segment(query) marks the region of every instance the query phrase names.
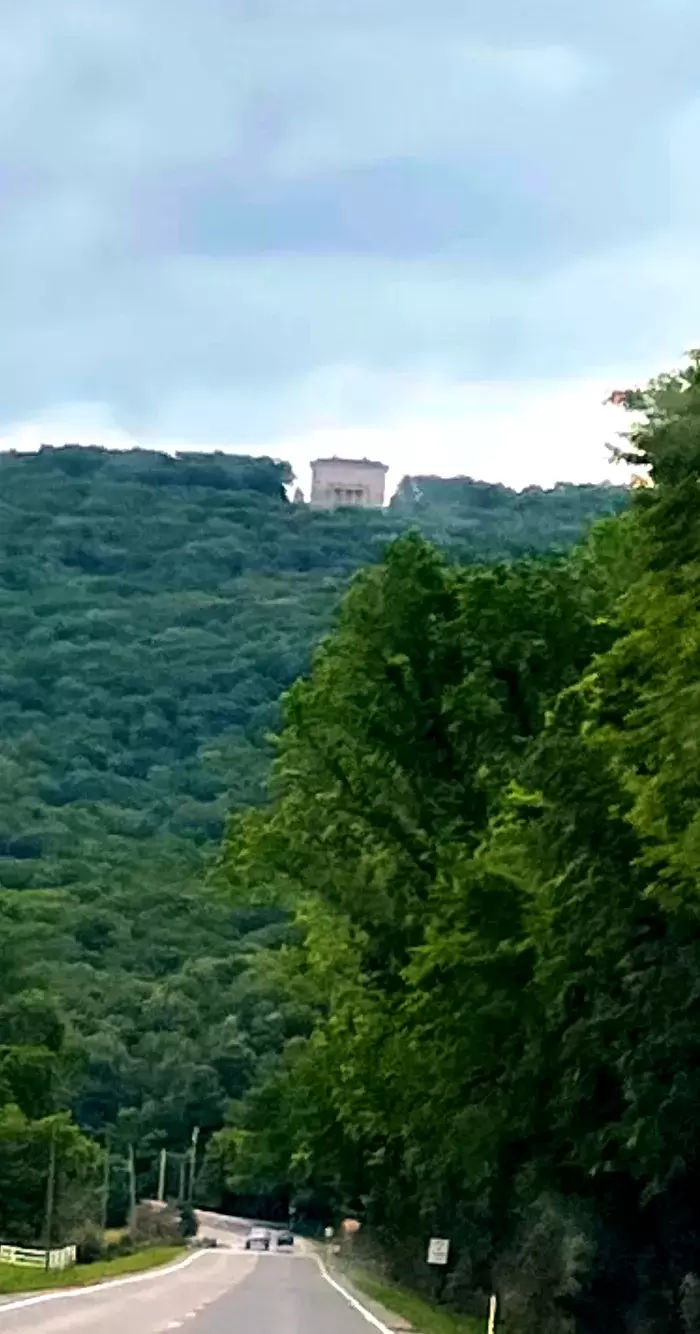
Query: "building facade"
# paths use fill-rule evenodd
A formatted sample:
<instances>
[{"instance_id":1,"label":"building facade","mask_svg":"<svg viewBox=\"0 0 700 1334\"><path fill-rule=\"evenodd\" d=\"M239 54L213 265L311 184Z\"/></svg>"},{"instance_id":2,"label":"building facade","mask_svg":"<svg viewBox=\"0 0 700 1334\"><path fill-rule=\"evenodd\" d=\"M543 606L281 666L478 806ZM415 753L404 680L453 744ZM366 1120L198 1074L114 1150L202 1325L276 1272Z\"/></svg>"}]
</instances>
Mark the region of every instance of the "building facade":
<instances>
[{"instance_id":1,"label":"building facade","mask_svg":"<svg viewBox=\"0 0 700 1334\"><path fill-rule=\"evenodd\" d=\"M336 508L341 506L382 507L384 503L385 482L387 466L382 463L366 459L352 460L338 458L316 459L311 463L312 483L310 502L312 506L322 508Z\"/></svg>"}]
</instances>

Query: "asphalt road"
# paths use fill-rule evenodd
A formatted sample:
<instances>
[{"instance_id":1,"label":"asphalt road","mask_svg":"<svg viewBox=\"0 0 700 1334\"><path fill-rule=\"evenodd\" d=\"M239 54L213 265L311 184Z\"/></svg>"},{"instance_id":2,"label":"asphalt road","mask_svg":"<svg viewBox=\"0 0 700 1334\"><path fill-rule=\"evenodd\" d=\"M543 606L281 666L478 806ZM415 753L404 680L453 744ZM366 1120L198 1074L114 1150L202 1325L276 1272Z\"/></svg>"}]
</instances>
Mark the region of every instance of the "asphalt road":
<instances>
[{"instance_id":1,"label":"asphalt road","mask_svg":"<svg viewBox=\"0 0 700 1334\"><path fill-rule=\"evenodd\" d=\"M185 1334L367 1334L372 1324L327 1282L313 1256L302 1252L250 1255L243 1250L244 1224L227 1223L211 1215L203 1215L201 1231L220 1240L221 1248L197 1254L183 1268L81 1292L64 1293L49 1300L30 1299L33 1304L17 1306L15 1300L0 1306L0 1334L129 1334L154 1334L182 1328Z\"/></svg>"}]
</instances>

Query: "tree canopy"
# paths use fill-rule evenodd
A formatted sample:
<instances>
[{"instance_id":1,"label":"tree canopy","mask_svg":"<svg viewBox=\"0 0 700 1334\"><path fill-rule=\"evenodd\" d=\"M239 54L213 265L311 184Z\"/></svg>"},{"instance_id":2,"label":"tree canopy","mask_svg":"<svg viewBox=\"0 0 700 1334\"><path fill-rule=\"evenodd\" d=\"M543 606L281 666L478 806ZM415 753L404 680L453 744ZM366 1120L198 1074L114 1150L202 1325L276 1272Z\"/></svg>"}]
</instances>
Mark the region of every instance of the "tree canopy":
<instances>
[{"instance_id":1,"label":"tree canopy","mask_svg":"<svg viewBox=\"0 0 700 1334\"><path fill-rule=\"evenodd\" d=\"M425 1237L451 1236L454 1256L445 1293L469 1308L494 1289L501 1295L507 1329L561 1331L698 1329L700 1138L700 947L699 884L700 355L632 397L633 422L624 453L649 478L628 514L602 522L573 553L469 566L451 561L416 534L398 539L381 564L359 575L347 593L334 631L316 653L310 675L287 692L268 805L233 822L223 863L234 903L275 904L293 916L294 936L270 962L315 1009L312 1030L289 1041L229 1112L229 1125L212 1141L211 1154L232 1193L293 1202L317 1216L354 1212L396 1273L426 1284ZM440 479L419 479L398 498L411 510L435 503Z\"/></svg>"}]
</instances>

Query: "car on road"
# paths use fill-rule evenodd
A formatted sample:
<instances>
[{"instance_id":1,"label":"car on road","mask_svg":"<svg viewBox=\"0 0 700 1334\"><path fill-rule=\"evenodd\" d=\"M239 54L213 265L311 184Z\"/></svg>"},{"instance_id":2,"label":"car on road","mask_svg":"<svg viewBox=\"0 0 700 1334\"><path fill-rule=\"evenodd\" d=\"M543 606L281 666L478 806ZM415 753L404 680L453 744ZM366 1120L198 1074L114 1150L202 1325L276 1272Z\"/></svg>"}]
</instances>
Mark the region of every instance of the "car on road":
<instances>
[{"instance_id":1,"label":"car on road","mask_svg":"<svg viewBox=\"0 0 700 1334\"><path fill-rule=\"evenodd\" d=\"M291 1248L294 1244L294 1235L288 1230L281 1230L276 1235L276 1242L277 1248Z\"/></svg>"},{"instance_id":2,"label":"car on road","mask_svg":"<svg viewBox=\"0 0 700 1334\"><path fill-rule=\"evenodd\" d=\"M254 1250L258 1250L269 1251L271 1243L271 1234L269 1230L261 1227L255 1227L251 1229L245 1242L245 1250L249 1251Z\"/></svg>"}]
</instances>

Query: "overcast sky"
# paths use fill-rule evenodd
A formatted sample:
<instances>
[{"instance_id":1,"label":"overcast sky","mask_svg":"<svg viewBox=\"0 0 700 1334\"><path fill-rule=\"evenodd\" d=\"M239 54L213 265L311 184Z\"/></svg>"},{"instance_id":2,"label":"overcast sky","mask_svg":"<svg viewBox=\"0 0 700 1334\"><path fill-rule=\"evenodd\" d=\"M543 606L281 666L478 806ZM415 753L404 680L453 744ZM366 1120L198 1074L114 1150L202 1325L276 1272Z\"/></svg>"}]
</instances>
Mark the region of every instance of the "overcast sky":
<instances>
[{"instance_id":1,"label":"overcast sky","mask_svg":"<svg viewBox=\"0 0 700 1334\"><path fill-rule=\"evenodd\" d=\"M514 483L598 479L609 473L604 445L620 423L600 405L605 392L673 364L700 339L700 74L700 2L689 0L323 0L0 0L0 437L5 446L69 440L262 451L291 459L305 483L304 463L315 453L370 454L390 463L394 479L405 471L461 472Z\"/></svg>"}]
</instances>

